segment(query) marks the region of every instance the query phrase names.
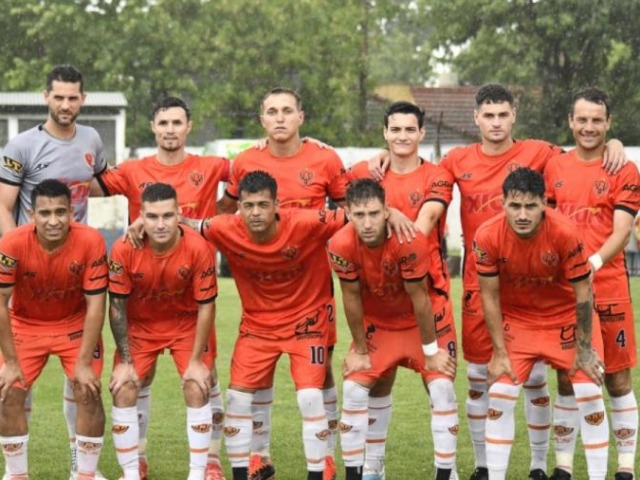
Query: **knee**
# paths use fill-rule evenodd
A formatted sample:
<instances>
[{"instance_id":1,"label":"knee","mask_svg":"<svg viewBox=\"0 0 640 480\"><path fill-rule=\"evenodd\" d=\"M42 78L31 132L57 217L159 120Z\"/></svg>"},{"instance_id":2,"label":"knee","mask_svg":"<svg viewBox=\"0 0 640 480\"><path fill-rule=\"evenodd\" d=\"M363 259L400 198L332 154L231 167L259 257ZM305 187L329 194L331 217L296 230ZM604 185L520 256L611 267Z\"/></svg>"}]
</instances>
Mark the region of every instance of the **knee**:
<instances>
[{"instance_id":1,"label":"knee","mask_svg":"<svg viewBox=\"0 0 640 480\"><path fill-rule=\"evenodd\" d=\"M608 392L611 397L620 397L629 394L632 390L632 386L630 370L629 369L605 375L605 385Z\"/></svg>"},{"instance_id":2,"label":"knee","mask_svg":"<svg viewBox=\"0 0 640 480\"><path fill-rule=\"evenodd\" d=\"M570 396L574 395L574 392L572 384L570 380L567 372L563 370L558 370L557 373L558 390L558 394L564 396Z\"/></svg>"},{"instance_id":3,"label":"knee","mask_svg":"<svg viewBox=\"0 0 640 480\"><path fill-rule=\"evenodd\" d=\"M135 406L137 401L139 390L134 384L130 383L125 383L113 396L113 403L115 407L122 408L126 408Z\"/></svg>"},{"instance_id":4,"label":"knee","mask_svg":"<svg viewBox=\"0 0 640 480\"><path fill-rule=\"evenodd\" d=\"M395 369L388 375L382 376L377 380L375 385L370 389L369 395L373 397L382 397L390 395L395 381L396 371Z\"/></svg>"},{"instance_id":5,"label":"knee","mask_svg":"<svg viewBox=\"0 0 640 480\"><path fill-rule=\"evenodd\" d=\"M190 407L194 408L198 408L203 406L209 403L209 392L204 392L200 386L194 381L186 381L183 386L183 392L186 404Z\"/></svg>"}]
</instances>

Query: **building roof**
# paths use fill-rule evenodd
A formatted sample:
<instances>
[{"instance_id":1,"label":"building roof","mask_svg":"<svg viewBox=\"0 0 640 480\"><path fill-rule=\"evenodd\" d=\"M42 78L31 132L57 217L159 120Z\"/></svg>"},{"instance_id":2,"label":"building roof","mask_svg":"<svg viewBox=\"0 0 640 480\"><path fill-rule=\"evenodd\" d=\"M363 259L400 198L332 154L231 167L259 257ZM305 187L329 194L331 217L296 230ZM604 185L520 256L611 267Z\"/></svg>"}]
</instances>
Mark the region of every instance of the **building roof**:
<instances>
[{"instance_id":1,"label":"building roof","mask_svg":"<svg viewBox=\"0 0 640 480\"><path fill-rule=\"evenodd\" d=\"M119 92L86 92L87 94L84 106L89 107L103 107L122 108L126 107L128 103L123 93ZM0 106L45 106L42 92L0 92Z\"/></svg>"}]
</instances>

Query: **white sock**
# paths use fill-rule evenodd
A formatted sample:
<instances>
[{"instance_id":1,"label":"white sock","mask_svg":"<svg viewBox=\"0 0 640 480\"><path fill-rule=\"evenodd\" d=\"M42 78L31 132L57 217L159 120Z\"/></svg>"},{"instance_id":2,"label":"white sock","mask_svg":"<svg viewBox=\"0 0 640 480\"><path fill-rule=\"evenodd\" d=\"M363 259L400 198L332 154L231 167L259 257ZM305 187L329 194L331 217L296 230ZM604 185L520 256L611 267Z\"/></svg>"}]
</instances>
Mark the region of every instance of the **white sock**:
<instances>
[{"instance_id":1,"label":"white sock","mask_svg":"<svg viewBox=\"0 0 640 480\"><path fill-rule=\"evenodd\" d=\"M273 402L274 386L267 389L257 390L253 396L253 402L251 407L253 427L253 433L251 441L251 452L259 453L261 456L270 457L270 442L271 420L272 406Z\"/></svg>"},{"instance_id":2,"label":"white sock","mask_svg":"<svg viewBox=\"0 0 640 480\"><path fill-rule=\"evenodd\" d=\"M78 474L79 478L94 478L95 474L97 470L101 451L103 444L103 437L90 437L77 434L76 437L76 441L78 456Z\"/></svg>"},{"instance_id":3,"label":"white sock","mask_svg":"<svg viewBox=\"0 0 640 480\"><path fill-rule=\"evenodd\" d=\"M0 443L2 446L5 463L5 469L9 476L21 477L28 478L28 468L27 457L29 434L21 436L16 436L8 437L0 436Z\"/></svg>"},{"instance_id":4,"label":"white sock","mask_svg":"<svg viewBox=\"0 0 640 480\"><path fill-rule=\"evenodd\" d=\"M547 472L547 458L549 447L549 433L552 413L547 382L547 365L542 361L538 361L534 365L528 380L524 383L525 411L525 417L527 421L531 453L531 459L530 470L539 469Z\"/></svg>"},{"instance_id":5,"label":"white sock","mask_svg":"<svg viewBox=\"0 0 640 480\"><path fill-rule=\"evenodd\" d=\"M361 467L364 463L364 455L367 429L368 425L368 399L369 389L350 380L346 380L343 384L342 416L339 425L341 440L342 454L345 467Z\"/></svg>"},{"instance_id":6,"label":"white sock","mask_svg":"<svg viewBox=\"0 0 640 480\"><path fill-rule=\"evenodd\" d=\"M392 395L391 394L381 397L369 397L368 402L368 426L366 438L366 445L365 464L370 465L377 465L385 458L386 440L392 412Z\"/></svg>"},{"instance_id":7,"label":"white sock","mask_svg":"<svg viewBox=\"0 0 640 480\"><path fill-rule=\"evenodd\" d=\"M327 440L327 455L334 457L335 453L337 433L338 417L338 412L337 389L335 385L322 391L324 406L328 422L329 432L329 436Z\"/></svg>"},{"instance_id":8,"label":"white sock","mask_svg":"<svg viewBox=\"0 0 640 480\"><path fill-rule=\"evenodd\" d=\"M147 434L149 423L151 404L151 386L146 386L139 390L136 404L139 429L139 439L138 443L139 447L139 455L146 458Z\"/></svg>"},{"instance_id":9,"label":"white sock","mask_svg":"<svg viewBox=\"0 0 640 480\"><path fill-rule=\"evenodd\" d=\"M434 448L435 464L436 468L445 469L452 469L455 467L456 457L458 426L457 404L453 382L449 379L439 378L429 383L428 387L432 406L432 413L431 426Z\"/></svg>"},{"instance_id":10,"label":"white sock","mask_svg":"<svg viewBox=\"0 0 640 480\"><path fill-rule=\"evenodd\" d=\"M487 466L490 478L505 478L510 454L514 439L515 431L514 411L521 387L516 385L511 385L503 383L494 383L489 390L489 407L487 412L486 433L486 450Z\"/></svg>"},{"instance_id":11,"label":"white sock","mask_svg":"<svg viewBox=\"0 0 640 480\"><path fill-rule=\"evenodd\" d=\"M212 423L211 440L209 446L208 459L208 463L220 464L220 454L223 430L224 426L224 409L221 391L219 384L215 384L210 390L209 404L211 411Z\"/></svg>"},{"instance_id":12,"label":"white sock","mask_svg":"<svg viewBox=\"0 0 640 480\"><path fill-rule=\"evenodd\" d=\"M574 395L557 395L554 407L553 431L555 447L556 463L556 467L561 469L569 473L573 473L573 463L576 441L580 426L580 416L577 403Z\"/></svg>"},{"instance_id":13,"label":"white sock","mask_svg":"<svg viewBox=\"0 0 640 480\"><path fill-rule=\"evenodd\" d=\"M326 453L327 453L327 442L329 435L328 423L324 406L322 390L313 388L306 388L297 391L297 399L303 422L303 440L308 472L320 472L324 470Z\"/></svg>"},{"instance_id":14,"label":"white sock","mask_svg":"<svg viewBox=\"0 0 640 480\"><path fill-rule=\"evenodd\" d=\"M63 414L68 432L69 444L71 452L71 468L74 472L78 470L76 447L76 427L77 409L73 389L73 382L65 377L63 383ZM31 407L30 405L29 412Z\"/></svg>"},{"instance_id":15,"label":"white sock","mask_svg":"<svg viewBox=\"0 0 640 480\"><path fill-rule=\"evenodd\" d=\"M133 407L121 408L113 406L111 411L112 421L112 436L118 462L124 473L124 479L129 480L139 480L139 459L138 454L139 426L137 408Z\"/></svg>"},{"instance_id":16,"label":"white sock","mask_svg":"<svg viewBox=\"0 0 640 480\"><path fill-rule=\"evenodd\" d=\"M474 454L476 467L486 467L487 463L486 457L485 440L485 427L489 402L486 379L487 377L487 368L486 364L481 364L469 363L467 374L469 385L468 396L466 402L467 416Z\"/></svg>"},{"instance_id":17,"label":"white sock","mask_svg":"<svg viewBox=\"0 0 640 480\"><path fill-rule=\"evenodd\" d=\"M638 404L633 390L626 395L619 397L610 397L611 405L611 420L618 457L618 471L634 474L634 464L637 442L638 416Z\"/></svg>"},{"instance_id":18,"label":"white sock","mask_svg":"<svg viewBox=\"0 0 640 480\"><path fill-rule=\"evenodd\" d=\"M203 406L195 408L191 407L187 407L187 428L188 440L190 451L190 472L202 472L203 478L206 467L209 447L211 438L212 422L211 409L209 403Z\"/></svg>"},{"instance_id":19,"label":"white sock","mask_svg":"<svg viewBox=\"0 0 640 480\"><path fill-rule=\"evenodd\" d=\"M609 427L602 394L602 388L592 383L574 383L573 387L581 419L581 432L590 480L604 480L607 472L609 437Z\"/></svg>"},{"instance_id":20,"label":"white sock","mask_svg":"<svg viewBox=\"0 0 640 480\"><path fill-rule=\"evenodd\" d=\"M227 412L225 418L225 423L224 432L227 455L231 464L232 468L237 468L248 467L251 444L251 437L253 429L252 418L252 406L253 394L241 392L233 389L227 389Z\"/></svg>"}]
</instances>

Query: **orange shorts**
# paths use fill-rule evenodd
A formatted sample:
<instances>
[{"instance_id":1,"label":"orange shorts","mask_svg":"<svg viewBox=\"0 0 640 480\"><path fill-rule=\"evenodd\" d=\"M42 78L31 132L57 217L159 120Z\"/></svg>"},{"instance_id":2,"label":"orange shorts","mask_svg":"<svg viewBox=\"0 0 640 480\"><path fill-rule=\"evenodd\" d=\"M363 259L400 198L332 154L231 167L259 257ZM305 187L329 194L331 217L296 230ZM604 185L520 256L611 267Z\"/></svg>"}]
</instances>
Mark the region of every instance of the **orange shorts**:
<instances>
[{"instance_id":1,"label":"orange shorts","mask_svg":"<svg viewBox=\"0 0 640 480\"><path fill-rule=\"evenodd\" d=\"M544 360L555 369L569 371L573 366L576 353L576 328L574 322L561 327L533 329L524 327L518 323L506 319L503 323L503 333L505 342L512 368L517 378L517 384L522 383L527 380L535 363L540 360ZM603 351L602 337L599 333L599 323L594 311L593 320L593 331L592 344L593 348L602 359ZM571 378L572 383L593 383L586 374L579 369ZM502 383L513 384L508 377L504 376L498 380Z\"/></svg>"},{"instance_id":2,"label":"orange shorts","mask_svg":"<svg viewBox=\"0 0 640 480\"><path fill-rule=\"evenodd\" d=\"M189 363L193 349L195 337L195 330L191 333L178 338L164 339L155 339L133 335L129 335L129 342L130 350L136 372L139 378L142 379L148 375L156 361L158 356L164 353L165 349L169 350L177 369L178 373L182 377ZM202 358L205 364L210 368L213 366L214 358L213 353L208 346ZM121 358L118 350L116 349L114 357L114 366L121 363Z\"/></svg>"},{"instance_id":3,"label":"orange shorts","mask_svg":"<svg viewBox=\"0 0 640 480\"><path fill-rule=\"evenodd\" d=\"M297 390L308 388L321 388L325 380L328 332L325 328L324 331L302 333L287 339L270 339L253 335L248 333L241 333L236 342L231 362L230 384L239 387L250 389L264 389L272 386L277 362L282 354L288 354L290 358L290 371Z\"/></svg>"},{"instance_id":4,"label":"orange shorts","mask_svg":"<svg viewBox=\"0 0 640 480\"><path fill-rule=\"evenodd\" d=\"M606 373L613 373L634 367L637 363L637 355L634 320L633 305L629 302L625 303L611 304L600 303L596 302L596 308L599 317L604 346L604 359Z\"/></svg>"},{"instance_id":5,"label":"orange shorts","mask_svg":"<svg viewBox=\"0 0 640 480\"><path fill-rule=\"evenodd\" d=\"M426 374L425 364L426 360L423 352L419 330L417 326L400 330L388 330L378 328L371 324L365 322L367 345L371 366L370 370L353 373L345 378L364 384L372 384L381 377L387 375L389 371L398 366L404 366L422 374Z\"/></svg>"},{"instance_id":6,"label":"orange shorts","mask_svg":"<svg viewBox=\"0 0 640 480\"><path fill-rule=\"evenodd\" d=\"M484 321L481 298L479 290L465 290L463 294L462 305L462 346L464 359L471 363L484 364L488 363L491 358L492 352L492 344L488 329Z\"/></svg>"},{"instance_id":7,"label":"orange shorts","mask_svg":"<svg viewBox=\"0 0 640 480\"><path fill-rule=\"evenodd\" d=\"M48 336L38 335L30 335L19 333L14 333L14 341L20 366L28 388L32 386L46 365L50 355L54 355L59 357L66 376L72 379L82 341L82 329L78 331L63 335ZM101 377L104 361L104 351L101 337L94 350L91 366L96 376ZM15 383L13 387L21 387L20 383ZM4 363L4 359L0 359L0 365Z\"/></svg>"}]
</instances>

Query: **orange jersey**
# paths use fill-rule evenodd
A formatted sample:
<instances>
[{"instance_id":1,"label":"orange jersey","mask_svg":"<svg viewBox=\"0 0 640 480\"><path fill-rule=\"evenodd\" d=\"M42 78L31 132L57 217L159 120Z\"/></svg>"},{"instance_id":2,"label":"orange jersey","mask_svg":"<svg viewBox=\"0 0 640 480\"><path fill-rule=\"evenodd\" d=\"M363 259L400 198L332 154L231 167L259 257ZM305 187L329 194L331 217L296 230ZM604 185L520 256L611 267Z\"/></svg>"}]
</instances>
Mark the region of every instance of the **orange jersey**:
<instances>
[{"instance_id":1,"label":"orange jersey","mask_svg":"<svg viewBox=\"0 0 640 480\"><path fill-rule=\"evenodd\" d=\"M34 224L26 224L3 235L0 241L0 287L14 286L10 311L13 332L34 335L61 335L78 330L82 330L86 313L85 295L99 294L106 291L108 278L107 262L105 241L97 230L82 224L71 222L68 238L64 245L53 253L49 253L43 249L37 238Z\"/></svg>"},{"instance_id":2,"label":"orange jersey","mask_svg":"<svg viewBox=\"0 0 640 480\"><path fill-rule=\"evenodd\" d=\"M293 336L296 324L304 320L306 315L320 308L324 309L332 298L330 269L321 267L327 264L325 245L329 238L345 224L345 216L342 210L311 210L287 209L280 212L276 237L264 244L255 244L241 217L237 215L222 215L206 220L203 226L203 235L215 244L227 258L241 299L243 311L240 331L271 338L289 338Z\"/></svg>"},{"instance_id":3,"label":"orange jersey","mask_svg":"<svg viewBox=\"0 0 640 480\"><path fill-rule=\"evenodd\" d=\"M465 254L463 281L465 290L479 288L472 251L473 240L477 229L484 222L502 211L502 184L509 173L519 167L527 167L542 173L548 160L553 156L561 153L561 149L543 141L535 140L517 140L509 150L501 155L491 156L484 154L480 143L454 149L445 156L440 165L448 174L441 180L452 184L457 183L461 196L460 216L463 235Z\"/></svg>"},{"instance_id":4,"label":"orange jersey","mask_svg":"<svg viewBox=\"0 0 640 480\"><path fill-rule=\"evenodd\" d=\"M218 182L228 181L230 164L228 159L212 156L202 156L188 154L184 161L176 165L162 165L154 155L138 160L130 160L121 164L116 168L107 170L97 177L98 181L106 195L122 194L128 198L129 221L132 222L139 217L141 209L141 195L144 189L151 183L162 182L170 185L176 189L182 215L189 218L200 219L216 215L216 203L218 195Z\"/></svg>"},{"instance_id":5,"label":"orange jersey","mask_svg":"<svg viewBox=\"0 0 640 480\"><path fill-rule=\"evenodd\" d=\"M447 206L450 200L446 190L437 187L438 183L442 174L439 167L431 163L422 161L421 165L415 170L409 173L401 174L387 170L381 184L385 190L386 201L388 205L399 210L411 220L415 222L422 206L429 201L437 201ZM446 214L438 220L437 225L427 238L430 252L429 286L449 294L448 270L442 251L441 244L444 233ZM348 172L348 177L350 181L363 178L372 178L368 170L368 162L358 162ZM447 187L450 192L451 183Z\"/></svg>"},{"instance_id":6,"label":"orange jersey","mask_svg":"<svg viewBox=\"0 0 640 480\"><path fill-rule=\"evenodd\" d=\"M380 328L390 330L397 330L415 327L416 321L411 300L405 290L404 281L419 281L427 275L429 268L429 249L426 237L419 232L413 242L400 244L395 235L386 240L382 246L374 248L367 247L359 238L353 226L349 223L329 241L329 256L332 267L341 280L350 281L359 281L361 285L362 303L366 320Z\"/></svg>"},{"instance_id":7,"label":"orange jersey","mask_svg":"<svg viewBox=\"0 0 640 480\"><path fill-rule=\"evenodd\" d=\"M474 251L478 274L485 276L499 276L500 286L500 301L503 315L510 320L531 328L556 328L575 321L575 295L569 282L585 279L590 275L590 268L584 253L584 245L575 232L575 228L568 219L555 210L547 208L538 231L533 237L524 239L515 234L508 224L504 213L496 216L483 224L476 233Z\"/></svg>"},{"instance_id":8,"label":"orange jersey","mask_svg":"<svg viewBox=\"0 0 640 480\"><path fill-rule=\"evenodd\" d=\"M614 175L608 173L601 167L602 159L585 162L578 158L574 150L565 155L557 156L550 160L544 172L549 203L553 205L576 225L578 234L585 244L585 253L587 257L597 252L613 231L613 218L615 210L623 210L634 218L640 206L640 175L636 166L630 162L625 165L620 172ZM604 265L594 276L594 288L597 302L630 302L628 278L626 271L624 251L620 251L615 257Z\"/></svg>"},{"instance_id":9,"label":"orange jersey","mask_svg":"<svg viewBox=\"0 0 640 480\"><path fill-rule=\"evenodd\" d=\"M280 208L305 208L317 210L325 208L327 196L336 201L341 201L345 199L347 183L345 170L340 159L334 150L329 148L322 148L311 142L303 142L300 151L291 157L274 157L267 148L260 150L256 148L251 148L240 153L233 162L229 183L226 192L231 198L238 199L238 185L246 174L252 171L259 170L265 171L275 178L278 186L278 197L280 204Z\"/></svg>"},{"instance_id":10,"label":"orange jersey","mask_svg":"<svg viewBox=\"0 0 640 480\"><path fill-rule=\"evenodd\" d=\"M109 264L109 294L128 299L127 311L129 333L139 336L166 339L179 337L195 328L199 303L207 303L213 301L217 294L214 256L210 247L192 228L181 228L180 240L174 248L163 254L154 253L147 241L142 249L134 249L129 242L116 242L113 247Z\"/></svg>"}]
</instances>

